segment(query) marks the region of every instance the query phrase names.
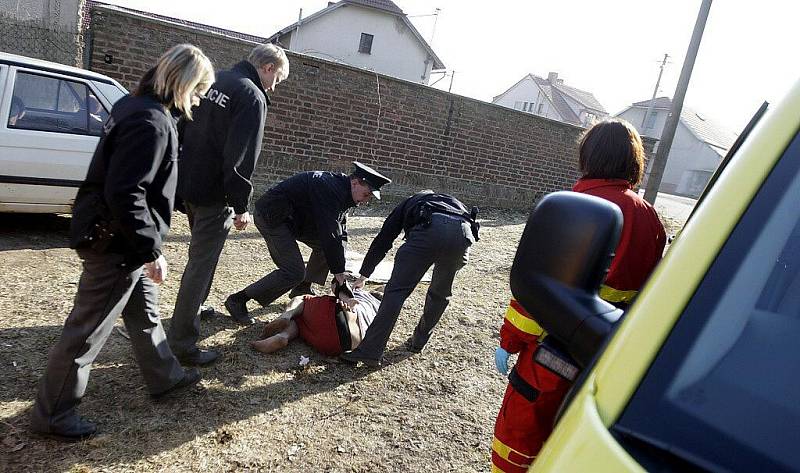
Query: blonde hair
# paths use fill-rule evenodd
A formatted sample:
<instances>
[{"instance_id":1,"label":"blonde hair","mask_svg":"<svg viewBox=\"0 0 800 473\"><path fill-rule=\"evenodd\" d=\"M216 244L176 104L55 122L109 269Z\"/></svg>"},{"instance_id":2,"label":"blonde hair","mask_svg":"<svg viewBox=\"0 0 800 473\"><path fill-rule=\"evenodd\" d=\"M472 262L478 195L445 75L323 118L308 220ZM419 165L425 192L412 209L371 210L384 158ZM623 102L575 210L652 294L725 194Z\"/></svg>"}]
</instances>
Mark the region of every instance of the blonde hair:
<instances>
[{"instance_id":1,"label":"blonde hair","mask_svg":"<svg viewBox=\"0 0 800 473\"><path fill-rule=\"evenodd\" d=\"M160 57L155 66L148 71L142 78L134 95L154 94L159 101L169 108L176 108L191 121L192 116L191 112L193 96L205 94L215 80L213 68L210 61L198 47L188 44L180 44L171 48Z\"/></svg>"},{"instance_id":2,"label":"blonde hair","mask_svg":"<svg viewBox=\"0 0 800 473\"><path fill-rule=\"evenodd\" d=\"M270 43L256 45L250 53L247 59L257 69L266 64L273 63L280 73L279 80L285 80L289 74L289 62L285 52L280 46Z\"/></svg>"}]
</instances>

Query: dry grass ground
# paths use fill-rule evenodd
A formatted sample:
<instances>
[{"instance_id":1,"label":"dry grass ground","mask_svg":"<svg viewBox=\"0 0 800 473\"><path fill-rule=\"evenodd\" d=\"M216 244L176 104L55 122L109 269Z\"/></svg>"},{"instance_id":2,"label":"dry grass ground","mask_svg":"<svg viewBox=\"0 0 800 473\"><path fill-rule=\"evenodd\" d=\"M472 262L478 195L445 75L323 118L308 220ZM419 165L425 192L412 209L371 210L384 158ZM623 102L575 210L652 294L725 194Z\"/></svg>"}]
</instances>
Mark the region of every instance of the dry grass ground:
<instances>
[{"instance_id":1,"label":"dry grass ground","mask_svg":"<svg viewBox=\"0 0 800 473\"><path fill-rule=\"evenodd\" d=\"M202 323L202 346L221 349L225 359L204 370L200 386L181 400L157 405L150 402L127 340L114 333L96 361L80 413L97 422L103 435L84 443L66 444L34 438L27 433L27 417L48 350L60 334L62 323L70 310L80 272L80 261L66 246L69 217L0 215L0 436L0 471L334 471L487 471L494 420L506 382L493 370L493 352L509 295L508 274L526 215L520 212L490 211L484 213L482 240L473 247L470 264L457 276L453 300L425 352L411 357L399 347L413 329L421 310L427 285L420 285L408 300L388 347L387 364L380 369L355 368L321 356L299 341L278 354L260 355L246 344L257 336L260 326L241 328L222 316ZM209 302L220 309L226 296L274 268L258 232L253 227L231 235L220 261ZM188 236L187 220L179 213L165 249L171 272L161 291L161 316L168 325L186 255ZM352 249L364 253L381 224L386 207L362 209L349 222ZM267 308L250 307L262 322L275 317L287 300L286 296ZM298 362L301 354L312 358L309 367L301 369Z\"/></svg>"},{"instance_id":2,"label":"dry grass ground","mask_svg":"<svg viewBox=\"0 0 800 473\"><path fill-rule=\"evenodd\" d=\"M201 385L184 398L163 405L150 402L126 339L113 334L95 363L81 413L98 423L103 435L84 443L66 444L31 437L26 431L28 414L49 348L60 334L62 324L71 307L81 269L79 259L66 246L69 217L0 215L0 461L0 471L85 472L136 471L314 471L347 472L400 471L487 471L494 422L506 381L493 370L493 352L509 296L508 275L527 214L493 209L483 213L482 239L472 249L471 262L456 278L453 300L425 352L411 356L399 346L411 332L421 311L427 285L421 284L407 302L388 347L387 362L381 369L355 368L321 356L299 341L275 355L260 355L246 345L259 334L260 325L241 329L224 316L202 322L202 345L222 350L224 359L203 372ZM226 296L274 268L258 232L252 228L232 233L220 261L209 302L220 309ZM188 232L186 219L179 213L165 249L171 272L161 291L161 314L168 325L186 255ZM381 206L359 210L349 223L352 249L364 253L389 209ZM260 321L268 321L279 313L287 296L266 308L251 306ZM682 222L667 218L668 234L673 234ZM298 364L301 355L309 356L312 362L303 370Z\"/></svg>"}]
</instances>

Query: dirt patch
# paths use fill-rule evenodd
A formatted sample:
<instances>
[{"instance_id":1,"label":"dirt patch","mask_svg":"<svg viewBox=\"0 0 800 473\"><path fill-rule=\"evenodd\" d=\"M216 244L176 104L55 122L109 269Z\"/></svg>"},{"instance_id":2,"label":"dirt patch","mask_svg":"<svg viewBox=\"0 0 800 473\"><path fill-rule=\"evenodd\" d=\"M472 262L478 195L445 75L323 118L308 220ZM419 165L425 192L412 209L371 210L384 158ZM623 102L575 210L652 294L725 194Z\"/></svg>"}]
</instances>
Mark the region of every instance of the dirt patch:
<instances>
[{"instance_id":1,"label":"dirt patch","mask_svg":"<svg viewBox=\"0 0 800 473\"><path fill-rule=\"evenodd\" d=\"M0 373L0 435L0 470L7 471L397 471L487 471L493 426L506 381L493 370L493 351L497 344L499 327L509 298L508 277L515 249L524 227L526 213L492 210L483 213L482 240L473 247L470 264L456 277L453 299L425 352L411 357L399 347L413 330L423 306L427 284L420 285L407 302L388 346L387 364L380 369L353 368L317 354L299 340L277 355L260 355L246 345L257 336L261 326L241 328L222 316L202 323L203 346L221 349L225 358L202 372L204 379L191 395L164 405L153 404L148 397L127 340L113 333L96 362L80 413L97 422L103 435L87 442L67 445L27 435L27 417L50 347L60 334L62 324L71 307L80 271L80 260L66 247L69 217L0 215ZM221 309L224 298L274 268L262 239L253 227L232 233L221 258L208 302ZM170 273L161 291L161 316L168 325L186 258L188 231L186 219L179 213L165 248ZM381 206L361 210L349 222L351 250L365 253L389 208ZM250 307L260 321L268 321L280 312L287 296L267 308ZM304 370L299 365L301 354L312 359Z\"/></svg>"},{"instance_id":2,"label":"dirt patch","mask_svg":"<svg viewBox=\"0 0 800 473\"><path fill-rule=\"evenodd\" d=\"M399 347L413 330L423 306L427 284L420 284L406 303L388 347L387 362L381 369L354 368L317 354L299 340L275 355L260 355L246 345L257 336L261 325L241 328L222 315L202 322L202 346L220 349L225 357L213 367L202 369L203 381L190 395L165 405L151 403L126 339L114 333L96 361L81 413L98 423L103 435L83 443L68 445L29 436L26 419L50 348L57 338L72 303L81 269L79 259L67 248L68 216L0 215L0 393L0 471L304 471L356 472L377 471L487 471L494 420L501 401L506 380L493 370L493 351L497 344L499 327L509 298L508 276L527 213L490 209L482 213L482 239L472 248L470 264L456 277L452 302L424 353L411 356ZM208 302L221 309L224 298L274 268L261 236L252 228L231 234L220 261ZM186 256L189 234L185 216L178 214L165 248L170 274L161 291L161 315L168 326ZM364 254L391 207L384 205L362 208L349 221L350 249ZM260 321L268 321L281 312L286 296L266 308L249 305ZM663 217L668 234L675 234L684 222ZM298 364L302 355L312 360L304 369Z\"/></svg>"}]
</instances>

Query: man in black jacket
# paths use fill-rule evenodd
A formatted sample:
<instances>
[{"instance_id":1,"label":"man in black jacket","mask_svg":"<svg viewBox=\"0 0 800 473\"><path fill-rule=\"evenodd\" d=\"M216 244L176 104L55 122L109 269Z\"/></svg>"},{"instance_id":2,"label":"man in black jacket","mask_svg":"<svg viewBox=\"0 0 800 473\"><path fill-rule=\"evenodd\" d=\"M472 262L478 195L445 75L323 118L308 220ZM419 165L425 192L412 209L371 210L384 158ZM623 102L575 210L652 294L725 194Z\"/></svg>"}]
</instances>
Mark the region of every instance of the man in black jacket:
<instances>
[{"instance_id":1,"label":"man in black jacket","mask_svg":"<svg viewBox=\"0 0 800 473\"><path fill-rule=\"evenodd\" d=\"M426 297L423 313L413 334L405 343L406 349L419 354L428 341L434 328L448 306L455 274L468 262L469 248L478 238L477 207L470 211L455 197L426 190L407 198L392 211L372 243L364 259L355 288L362 287L377 265L384 257L401 231L405 232L406 242L398 249L392 274L386 286L382 303L361 344L354 350L339 356L347 362L361 362L373 366L379 366L390 335L405 301L420 281L427 270L433 265L433 275Z\"/></svg>"},{"instance_id":2,"label":"man in black jacket","mask_svg":"<svg viewBox=\"0 0 800 473\"><path fill-rule=\"evenodd\" d=\"M369 167L356 162L354 172L350 175L320 171L301 172L283 181L272 188L256 202L255 224L267 243L268 249L277 269L244 289L228 297L224 305L232 315L242 318L249 317L245 303L253 298L264 307L304 281L324 284L329 271L333 273L337 285L345 285L346 216L348 209L369 201L372 197L380 198L380 187L392 181ZM307 266L304 264L297 241L301 241L313 249Z\"/></svg>"},{"instance_id":3,"label":"man in black jacket","mask_svg":"<svg viewBox=\"0 0 800 473\"><path fill-rule=\"evenodd\" d=\"M251 220L248 210L253 188L250 180L260 153L267 108L270 101L267 91L271 91L289 74L289 62L283 50L271 43L255 46L247 60L238 63L231 70L218 73L217 80L205 96L194 114L194 120L186 124L182 131L182 147L179 164L178 194L183 200L189 220L191 231L188 261L182 277L168 337L171 347L181 361L187 364L204 365L215 361L219 355L217 351L200 349L196 346L200 333L199 310L209 293L218 260L231 226L242 231ZM251 318L237 318L237 322L245 324L253 323Z\"/></svg>"}]
</instances>

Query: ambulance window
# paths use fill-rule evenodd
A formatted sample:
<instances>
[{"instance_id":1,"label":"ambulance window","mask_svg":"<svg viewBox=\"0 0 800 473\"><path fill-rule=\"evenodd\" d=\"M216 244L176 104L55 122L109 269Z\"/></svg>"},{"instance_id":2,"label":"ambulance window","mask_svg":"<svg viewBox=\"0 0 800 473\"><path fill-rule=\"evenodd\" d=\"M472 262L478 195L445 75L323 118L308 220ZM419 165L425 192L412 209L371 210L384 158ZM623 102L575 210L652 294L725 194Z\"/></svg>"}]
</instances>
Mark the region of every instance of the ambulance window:
<instances>
[{"instance_id":1,"label":"ambulance window","mask_svg":"<svg viewBox=\"0 0 800 473\"><path fill-rule=\"evenodd\" d=\"M800 207L800 139L799 135L793 141L769 176L727 241L612 431L628 451L645 469L663 471L688 471L692 470L789 472L800 469L800 375Z\"/></svg>"}]
</instances>

